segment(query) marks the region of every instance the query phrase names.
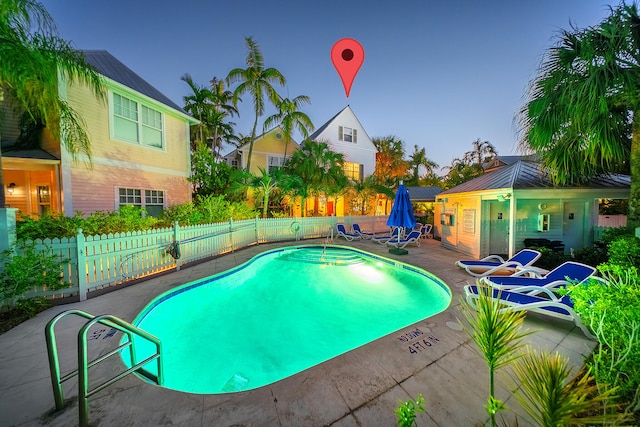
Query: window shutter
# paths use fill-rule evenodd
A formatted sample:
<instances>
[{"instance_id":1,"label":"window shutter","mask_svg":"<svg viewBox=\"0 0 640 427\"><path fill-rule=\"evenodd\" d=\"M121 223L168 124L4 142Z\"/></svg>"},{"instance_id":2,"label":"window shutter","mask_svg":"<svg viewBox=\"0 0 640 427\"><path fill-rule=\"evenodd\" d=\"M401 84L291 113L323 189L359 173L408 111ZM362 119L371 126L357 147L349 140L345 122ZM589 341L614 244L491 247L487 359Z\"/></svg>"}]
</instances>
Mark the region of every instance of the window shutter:
<instances>
[{"instance_id":1,"label":"window shutter","mask_svg":"<svg viewBox=\"0 0 640 427\"><path fill-rule=\"evenodd\" d=\"M343 141L343 128L344 127L340 126L338 128L338 139L339 141Z\"/></svg>"},{"instance_id":2,"label":"window shutter","mask_svg":"<svg viewBox=\"0 0 640 427\"><path fill-rule=\"evenodd\" d=\"M363 182L364 180L364 164L360 164L359 167L359 178L360 182Z\"/></svg>"},{"instance_id":3,"label":"window shutter","mask_svg":"<svg viewBox=\"0 0 640 427\"><path fill-rule=\"evenodd\" d=\"M353 136L352 141L353 143L357 143L357 131L355 128L352 130Z\"/></svg>"}]
</instances>

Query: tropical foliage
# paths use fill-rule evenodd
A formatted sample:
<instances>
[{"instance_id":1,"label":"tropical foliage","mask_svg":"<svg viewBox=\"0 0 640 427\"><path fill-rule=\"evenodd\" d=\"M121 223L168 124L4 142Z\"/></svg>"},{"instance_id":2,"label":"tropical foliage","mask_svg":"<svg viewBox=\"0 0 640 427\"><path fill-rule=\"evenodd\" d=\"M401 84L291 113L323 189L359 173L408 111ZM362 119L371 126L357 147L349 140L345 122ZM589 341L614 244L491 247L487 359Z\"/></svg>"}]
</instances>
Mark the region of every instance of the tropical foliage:
<instances>
[{"instance_id":1,"label":"tropical foliage","mask_svg":"<svg viewBox=\"0 0 640 427\"><path fill-rule=\"evenodd\" d=\"M326 192L330 194L336 194L346 187L348 182L343 169L344 157L342 153L338 153L330 149L328 143L320 141L305 140L298 150L294 152L285 166L285 171L289 174L300 178L297 185L291 189L293 195L300 198L304 209L308 197L316 196L321 192ZM303 208L302 215L306 216Z\"/></svg>"},{"instance_id":2,"label":"tropical foliage","mask_svg":"<svg viewBox=\"0 0 640 427\"><path fill-rule=\"evenodd\" d=\"M285 140L285 147L284 156L286 160L288 150L288 146L292 138L292 133L295 129L299 130L305 141L308 137L310 132L314 130L314 126L311 120L306 114L299 110L302 105L310 104L310 99L306 96L302 95L292 99L279 97L275 105L278 109L278 113L268 117L264 123L265 130L279 125L283 131Z\"/></svg>"},{"instance_id":3,"label":"tropical foliage","mask_svg":"<svg viewBox=\"0 0 640 427\"><path fill-rule=\"evenodd\" d=\"M476 345L489 367L489 397L486 409L491 421L491 426L496 426L496 416L499 411L506 409L505 405L495 396L495 371L509 364L521 356L517 351L523 347L522 339L531 332L522 332L520 328L524 320L524 312L505 309L500 303L500 298L493 298L493 291L481 281L477 281L479 296L475 308L463 302L460 306L460 311L464 319L462 323L463 327Z\"/></svg>"},{"instance_id":4,"label":"tropical foliage","mask_svg":"<svg viewBox=\"0 0 640 427\"><path fill-rule=\"evenodd\" d=\"M256 131L259 117L264 114L265 106L265 95L270 102L275 105L278 103L278 95L275 89L273 88L272 83L278 83L283 87L286 83L286 79L276 68L265 68L264 62L264 58L256 41L251 36L244 39L248 49L246 60L247 69L237 68L230 71L226 79L228 84L239 82L233 93L233 101L235 106L240 99L240 96L248 92L251 97L254 105L255 118L252 129L246 170L250 171L250 165L253 151L253 147L256 137Z\"/></svg>"},{"instance_id":5,"label":"tropical foliage","mask_svg":"<svg viewBox=\"0 0 640 427\"><path fill-rule=\"evenodd\" d=\"M407 185L418 186L420 185L420 170L424 168L425 172L424 177L433 176L434 174L434 170L439 167L439 165L427 157L425 147L420 148L416 145L414 145L414 152L409 157L409 165L411 170L412 176L406 183Z\"/></svg>"},{"instance_id":6,"label":"tropical foliage","mask_svg":"<svg viewBox=\"0 0 640 427\"><path fill-rule=\"evenodd\" d=\"M60 76L68 82L79 82L88 86L98 99L103 99L105 93L102 77L86 61L82 53L72 48L70 43L59 37L55 23L41 2L34 0L1 0L0 5L0 72L0 88L5 88L14 105L15 110L23 115L23 129L39 132L46 126L54 137L59 139L74 158L78 153L83 153L90 157L91 149L89 138L80 115L65 101L58 96L58 85ZM4 183L2 178L1 157L0 152L0 207L5 205ZM22 135L27 140L40 140Z\"/></svg>"},{"instance_id":7,"label":"tropical foliage","mask_svg":"<svg viewBox=\"0 0 640 427\"><path fill-rule=\"evenodd\" d=\"M530 83L526 102L517 116L521 132L521 147L526 150L532 150L539 154L557 184L581 183L595 175L612 172L631 172L632 179L629 209L629 222L634 225L640 224L640 117L637 113L640 107L640 17L636 4L628 5L623 2L617 7L610 8L610 15L597 25L584 28L572 27L559 33L557 44L546 52L536 77Z\"/></svg>"},{"instance_id":8,"label":"tropical foliage","mask_svg":"<svg viewBox=\"0 0 640 427\"><path fill-rule=\"evenodd\" d=\"M408 161L404 160L404 142L393 135L383 137L374 137L372 141L377 150L376 159L376 168L374 174L381 185L393 188L397 186L398 181L407 177L410 165Z\"/></svg>"}]
</instances>

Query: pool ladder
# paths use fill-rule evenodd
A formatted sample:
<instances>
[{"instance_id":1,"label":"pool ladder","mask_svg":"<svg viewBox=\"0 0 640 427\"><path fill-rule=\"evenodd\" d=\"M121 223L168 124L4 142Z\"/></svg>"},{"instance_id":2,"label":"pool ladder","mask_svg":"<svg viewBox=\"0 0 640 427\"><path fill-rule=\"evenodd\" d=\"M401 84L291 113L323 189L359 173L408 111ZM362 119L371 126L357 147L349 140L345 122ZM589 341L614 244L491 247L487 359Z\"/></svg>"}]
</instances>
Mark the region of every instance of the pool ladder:
<instances>
[{"instance_id":1,"label":"pool ladder","mask_svg":"<svg viewBox=\"0 0 640 427\"><path fill-rule=\"evenodd\" d=\"M163 385L163 373L161 359L161 344L159 339L143 330L115 316L106 314L95 316L80 310L68 310L59 314L47 323L45 333L48 357L56 411L62 410L64 406L64 395L62 383L78 375L78 391L79 423L80 427L88 426L88 398L130 374L136 372L157 385ZM54 327L59 320L68 315L75 315L89 319L78 332L78 369L61 377ZM127 335L128 341L107 353L90 362L87 359L87 333L90 327L98 323L115 329ZM90 390L88 386L88 369L116 354L130 346L130 368ZM136 364L135 347L133 339L134 334L151 342L156 346L156 352L144 360ZM157 363L157 375L142 367L153 360Z\"/></svg>"}]
</instances>

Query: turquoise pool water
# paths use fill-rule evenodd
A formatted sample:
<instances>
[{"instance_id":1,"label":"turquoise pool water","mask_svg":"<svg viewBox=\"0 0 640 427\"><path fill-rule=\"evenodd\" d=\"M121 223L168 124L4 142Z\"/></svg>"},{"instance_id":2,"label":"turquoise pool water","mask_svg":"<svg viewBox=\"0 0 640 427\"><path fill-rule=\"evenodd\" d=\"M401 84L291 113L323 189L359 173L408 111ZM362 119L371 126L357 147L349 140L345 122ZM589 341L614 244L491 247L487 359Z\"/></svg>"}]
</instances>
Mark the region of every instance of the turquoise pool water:
<instances>
[{"instance_id":1,"label":"turquoise pool water","mask_svg":"<svg viewBox=\"0 0 640 427\"><path fill-rule=\"evenodd\" d=\"M249 390L273 383L443 311L451 303L451 291L444 282L427 271L349 247L295 246L268 251L258 255L243 265L216 275L180 286L157 297L134 319L134 324L161 339L165 387L186 392L210 394ZM137 359L142 360L154 351L142 341L136 341ZM155 363L148 363L147 370L155 369ZM123 360L128 363L128 354L123 354Z\"/></svg>"}]
</instances>

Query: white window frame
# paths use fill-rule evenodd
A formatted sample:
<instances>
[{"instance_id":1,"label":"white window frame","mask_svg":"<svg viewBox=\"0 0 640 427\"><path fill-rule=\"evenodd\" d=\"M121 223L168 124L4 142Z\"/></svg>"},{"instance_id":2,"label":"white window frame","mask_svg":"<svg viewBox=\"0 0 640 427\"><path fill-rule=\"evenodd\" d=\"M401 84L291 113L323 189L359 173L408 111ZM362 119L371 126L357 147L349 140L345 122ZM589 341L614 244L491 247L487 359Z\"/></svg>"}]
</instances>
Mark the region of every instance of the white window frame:
<instances>
[{"instance_id":1,"label":"white window frame","mask_svg":"<svg viewBox=\"0 0 640 427\"><path fill-rule=\"evenodd\" d=\"M353 143L357 143L357 129L349 127L343 126L339 126L338 129L338 140L340 141Z\"/></svg>"},{"instance_id":2,"label":"white window frame","mask_svg":"<svg viewBox=\"0 0 640 427\"><path fill-rule=\"evenodd\" d=\"M131 205L143 208L150 206L161 206L163 210L167 207L167 199L165 190L143 188L125 187L115 187L115 207L117 211L122 206ZM147 202L147 198L156 199L156 203ZM120 197L126 197L127 201L122 203ZM133 202L129 201L130 196L134 198ZM119 193L124 190L126 194L122 195ZM162 198L161 203L158 203L158 198ZM139 203L134 199L139 197Z\"/></svg>"},{"instance_id":3,"label":"white window frame","mask_svg":"<svg viewBox=\"0 0 640 427\"><path fill-rule=\"evenodd\" d=\"M118 141L134 144L152 149L161 150L165 151L166 133L166 121L165 114L156 108L152 107L137 100L131 96L116 92L111 92L109 97L110 103L110 127L111 139ZM136 135L130 138L122 134L118 134L118 121L135 125ZM145 134L150 134L151 132L160 133L160 146L154 145L150 143L145 143ZM132 114L124 114L125 111L119 112L116 103L116 97L122 98L130 108L126 110Z\"/></svg>"},{"instance_id":4,"label":"white window frame","mask_svg":"<svg viewBox=\"0 0 640 427\"><path fill-rule=\"evenodd\" d=\"M281 168L284 164L285 159L284 156L268 156L267 163L267 172L270 173L275 169L277 169Z\"/></svg>"}]
</instances>

